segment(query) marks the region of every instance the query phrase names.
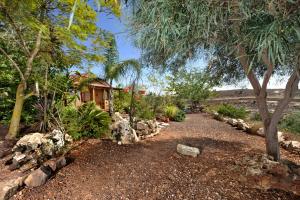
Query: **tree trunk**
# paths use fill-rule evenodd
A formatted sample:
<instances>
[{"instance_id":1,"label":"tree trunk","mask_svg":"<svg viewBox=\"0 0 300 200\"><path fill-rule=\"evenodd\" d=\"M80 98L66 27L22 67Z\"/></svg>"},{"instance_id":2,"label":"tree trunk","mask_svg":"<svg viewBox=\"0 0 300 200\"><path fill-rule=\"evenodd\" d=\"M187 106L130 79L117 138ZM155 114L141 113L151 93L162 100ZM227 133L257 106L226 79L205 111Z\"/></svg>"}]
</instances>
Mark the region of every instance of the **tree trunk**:
<instances>
[{"instance_id":1,"label":"tree trunk","mask_svg":"<svg viewBox=\"0 0 300 200\"><path fill-rule=\"evenodd\" d=\"M267 102L267 95L266 91L261 91L260 96L256 96L256 98L258 105L259 112L261 116L263 122L265 137L266 146L266 150L267 154L273 157L276 161L280 160L280 155L278 139L277 126L278 122L274 122L274 118L277 118L276 114L270 114L268 109Z\"/></svg>"},{"instance_id":2,"label":"tree trunk","mask_svg":"<svg viewBox=\"0 0 300 200\"><path fill-rule=\"evenodd\" d=\"M275 161L279 161L280 159L280 151L278 139L278 135L277 124L271 123L264 125L265 138L266 144L266 150L267 154L273 157Z\"/></svg>"},{"instance_id":3,"label":"tree trunk","mask_svg":"<svg viewBox=\"0 0 300 200\"><path fill-rule=\"evenodd\" d=\"M136 82L134 81L132 85L132 87L131 100L130 105L129 120L131 125L133 125L133 120L135 112L135 101L134 103L135 99L134 100L135 96L135 86Z\"/></svg>"},{"instance_id":4,"label":"tree trunk","mask_svg":"<svg viewBox=\"0 0 300 200\"><path fill-rule=\"evenodd\" d=\"M112 82L112 78L110 81L109 96L109 112L110 116L112 116L114 112L113 101L113 91Z\"/></svg>"},{"instance_id":5,"label":"tree trunk","mask_svg":"<svg viewBox=\"0 0 300 200\"><path fill-rule=\"evenodd\" d=\"M21 115L25 98L25 85L24 83L20 83L18 86L16 93L16 100L14 108L13 113L10 124L8 133L6 137L6 139L15 139L18 135L19 128L20 124Z\"/></svg>"}]
</instances>

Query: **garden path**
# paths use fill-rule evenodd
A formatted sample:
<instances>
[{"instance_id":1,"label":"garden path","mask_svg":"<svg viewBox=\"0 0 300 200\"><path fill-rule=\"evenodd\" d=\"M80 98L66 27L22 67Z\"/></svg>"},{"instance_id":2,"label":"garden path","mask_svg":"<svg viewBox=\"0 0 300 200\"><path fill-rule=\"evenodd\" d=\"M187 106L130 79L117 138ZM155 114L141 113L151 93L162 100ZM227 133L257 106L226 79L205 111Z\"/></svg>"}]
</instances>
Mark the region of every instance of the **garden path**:
<instances>
[{"instance_id":1,"label":"garden path","mask_svg":"<svg viewBox=\"0 0 300 200\"><path fill-rule=\"evenodd\" d=\"M64 168L43 186L32 189L26 188L17 194L13 199L37 200L42 199L57 199L61 200L68 199L74 200L78 199L83 200L91 199L95 200L126 199L195 199L199 200L204 199L222 200L227 199L245 199L292 200L300 198L291 194L276 190L265 191L255 188L244 180L245 168L238 165L245 156L263 153L265 147L263 138L246 134L233 128L226 124L212 119L207 114L190 114L184 122L173 123L159 135L133 145L118 145L106 140L88 140L69 154L76 160ZM176 153L176 146L179 142L200 148L203 152L196 158L183 156ZM282 149L282 156L300 164L300 158Z\"/></svg>"}]
</instances>

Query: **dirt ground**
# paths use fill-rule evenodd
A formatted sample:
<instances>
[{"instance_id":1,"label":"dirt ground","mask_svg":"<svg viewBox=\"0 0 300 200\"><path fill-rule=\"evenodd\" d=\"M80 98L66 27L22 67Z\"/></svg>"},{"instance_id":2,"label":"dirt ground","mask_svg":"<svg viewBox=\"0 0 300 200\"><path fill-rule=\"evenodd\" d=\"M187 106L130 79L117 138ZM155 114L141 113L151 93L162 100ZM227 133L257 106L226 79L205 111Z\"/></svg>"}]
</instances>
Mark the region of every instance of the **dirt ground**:
<instances>
[{"instance_id":1,"label":"dirt ground","mask_svg":"<svg viewBox=\"0 0 300 200\"><path fill-rule=\"evenodd\" d=\"M43 186L32 189L26 188L12 198L25 200L54 199L61 200L68 199L74 200L78 199L83 200L138 199L183 199L232 200L263 200L295 200L300 198L292 194L277 190L263 191L246 182L244 176L246 172L244 168L237 164L246 156L263 153L265 148L263 138L246 134L231 127L224 123L216 121L204 114L193 114L187 116L186 122L176 123L171 123L170 127L162 131L160 135L133 145L120 145L104 140L89 140L79 147L71 152L70 156L76 160L64 168ZM183 156L176 153L176 146L179 142L197 147L203 151L197 158ZM300 157L281 150L283 158L300 163Z\"/></svg>"}]
</instances>

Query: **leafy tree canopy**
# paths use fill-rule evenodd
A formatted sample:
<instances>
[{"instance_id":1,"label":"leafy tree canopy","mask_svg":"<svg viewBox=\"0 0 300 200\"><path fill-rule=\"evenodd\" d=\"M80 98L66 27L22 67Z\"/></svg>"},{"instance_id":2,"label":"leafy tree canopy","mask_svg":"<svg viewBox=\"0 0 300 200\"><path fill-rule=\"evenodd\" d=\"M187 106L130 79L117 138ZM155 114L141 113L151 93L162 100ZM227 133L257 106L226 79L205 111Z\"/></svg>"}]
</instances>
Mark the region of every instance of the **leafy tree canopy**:
<instances>
[{"instance_id":1,"label":"leafy tree canopy","mask_svg":"<svg viewBox=\"0 0 300 200\"><path fill-rule=\"evenodd\" d=\"M188 101L192 102L194 104L200 103L200 102L205 100L211 96L213 87L216 85L216 82L211 79L210 75L207 73L198 70L194 70L188 71L186 69L182 69L174 74L174 75L167 77L170 81L167 90L168 91L174 94L179 98Z\"/></svg>"},{"instance_id":2,"label":"leafy tree canopy","mask_svg":"<svg viewBox=\"0 0 300 200\"><path fill-rule=\"evenodd\" d=\"M275 64L276 68L287 73L295 67L299 49L300 29L300 4L298 0L292 1L271 0L265 1L255 0L225 1L216 0L212 1L202 0L192 0L188 1L180 0L169 0L153 1L141 0L137 6L137 10L133 18L132 26L136 33L137 43L144 51L144 57L150 65L163 67L176 68L185 64L187 60L197 57L200 51L204 49L209 50L214 59L211 64L212 67L216 66L220 69L232 72L242 72L242 68L238 62L234 60L238 56L233 54L237 48L237 44L243 45L246 49L252 67L260 76L266 67L261 62L265 55ZM242 73L234 73L226 78L237 77Z\"/></svg>"}]
</instances>

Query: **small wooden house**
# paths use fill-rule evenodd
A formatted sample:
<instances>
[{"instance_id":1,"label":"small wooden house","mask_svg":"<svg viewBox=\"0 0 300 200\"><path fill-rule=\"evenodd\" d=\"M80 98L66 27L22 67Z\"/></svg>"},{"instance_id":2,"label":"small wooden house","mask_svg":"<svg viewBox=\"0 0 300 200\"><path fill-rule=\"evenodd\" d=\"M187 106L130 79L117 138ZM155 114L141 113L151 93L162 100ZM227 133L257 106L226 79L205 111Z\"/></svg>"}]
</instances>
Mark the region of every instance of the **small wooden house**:
<instances>
[{"instance_id":1,"label":"small wooden house","mask_svg":"<svg viewBox=\"0 0 300 200\"><path fill-rule=\"evenodd\" d=\"M99 78L95 78L90 81L87 81L86 85L85 85L79 89L81 90L77 92L79 97L76 102L76 106L78 106L82 105L82 104L90 101L94 101L96 105L103 109L103 110L108 111L109 109L109 91L110 85L106 81ZM75 87L80 85L80 82L84 81L84 80L89 78L87 74L82 74L84 75L75 75L71 76L71 78ZM123 90L120 88L112 88L115 90Z\"/></svg>"}]
</instances>

